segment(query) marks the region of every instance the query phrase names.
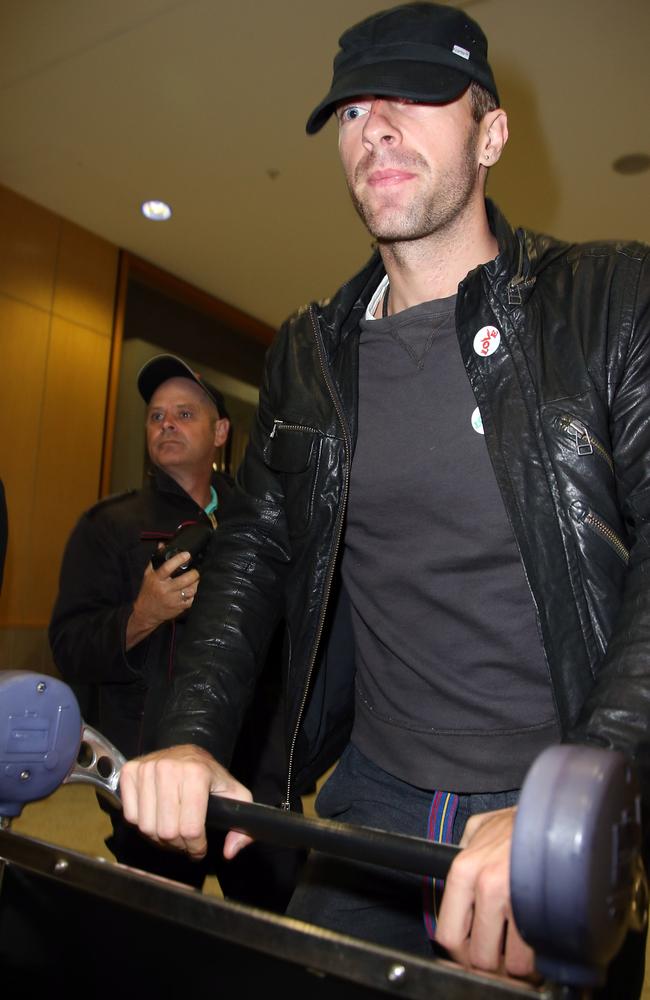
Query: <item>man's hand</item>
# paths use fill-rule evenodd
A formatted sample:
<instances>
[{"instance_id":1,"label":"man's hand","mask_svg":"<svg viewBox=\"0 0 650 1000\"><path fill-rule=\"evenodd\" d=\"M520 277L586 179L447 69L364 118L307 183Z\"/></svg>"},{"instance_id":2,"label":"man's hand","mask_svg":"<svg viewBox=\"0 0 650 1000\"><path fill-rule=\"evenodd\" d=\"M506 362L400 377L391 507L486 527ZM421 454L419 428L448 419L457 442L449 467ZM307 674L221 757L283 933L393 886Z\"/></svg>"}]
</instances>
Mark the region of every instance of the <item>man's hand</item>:
<instances>
[{"instance_id":1,"label":"man's hand","mask_svg":"<svg viewBox=\"0 0 650 1000\"><path fill-rule=\"evenodd\" d=\"M196 569L191 569L174 579L172 575L176 570L190 559L190 552L180 552L166 561L155 571L149 562L143 576L142 583L126 627L126 647L127 651L148 636L162 623L173 619L191 607L198 588L199 574Z\"/></svg>"},{"instance_id":2,"label":"man's hand","mask_svg":"<svg viewBox=\"0 0 650 1000\"><path fill-rule=\"evenodd\" d=\"M252 794L206 751L194 745L183 745L149 754L127 762L121 770L120 789L125 819L138 827L140 831L161 845L183 850L196 860L204 857L207 850L205 824L209 795L213 794L250 802ZM226 837L223 853L229 859L235 856L240 849L251 842L251 837L231 830Z\"/></svg>"},{"instance_id":3,"label":"man's hand","mask_svg":"<svg viewBox=\"0 0 650 1000\"><path fill-rule=\"evenodd\" d=\"M446 879L436 932L436 941L445 948L453 959L466 967L524 978L536 978L534 970L534 952L521 938L514 924L510 896L510 857L512 833L516 807L473 816L468 820L460 845L464 850L454 859Z\"/></svg>"}]
</instances>

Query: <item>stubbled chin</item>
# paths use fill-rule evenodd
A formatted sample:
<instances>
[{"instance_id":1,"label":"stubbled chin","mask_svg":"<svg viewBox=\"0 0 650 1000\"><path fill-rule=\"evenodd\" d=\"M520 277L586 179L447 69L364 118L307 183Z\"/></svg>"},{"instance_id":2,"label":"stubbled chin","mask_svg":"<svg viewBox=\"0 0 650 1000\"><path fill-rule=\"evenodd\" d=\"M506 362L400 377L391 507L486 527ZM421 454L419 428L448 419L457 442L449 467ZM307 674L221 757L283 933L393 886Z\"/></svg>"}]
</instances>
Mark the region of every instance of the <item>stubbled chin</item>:
<instances>
[{"instance_id":1,"label":"stubbled chin","mask_svg":"<svg viewBox=\"0 0 650 1000\"><path fill-rule=\"evenodd\" d=\"M164 446L161 446L154 451L154 456L158 458L164 458L167 460L182 451L182 446L178 443L167 442Z\"/></svg>"},{"instance_id":2,"label":"stubbled chin","mask_svg":"<svg viewBox=\"0 0 650 1000\"><path fill-rule=\"evenodd\" d=\"M367 203L358 207L359 213L369 231L376 239L388 233L392 233L403 228L404 224L404 212L402 207L389 204L373 205Z\"/></svg>"}]
</instances>

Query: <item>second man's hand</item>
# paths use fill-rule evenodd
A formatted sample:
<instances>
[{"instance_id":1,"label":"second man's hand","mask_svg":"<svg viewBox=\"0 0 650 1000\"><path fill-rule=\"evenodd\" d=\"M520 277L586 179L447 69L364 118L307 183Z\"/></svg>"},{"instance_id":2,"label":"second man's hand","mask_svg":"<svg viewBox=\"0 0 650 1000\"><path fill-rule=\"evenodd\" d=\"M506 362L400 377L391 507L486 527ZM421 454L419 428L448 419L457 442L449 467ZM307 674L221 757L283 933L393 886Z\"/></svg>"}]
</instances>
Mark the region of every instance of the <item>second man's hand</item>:
<instances>
[{"instance_id":1,"label":"second man's hand","mask_svg":"<svg viewBox=\"0 0 650 1000\"><path fill-rule=\"evenodd\" d=\"M182 745L159 751L131 760L123 767L120 780L120 788L125 818L142 832L161 845L182 850L199 861L207 853L206 818L209 795L220 795L246 802L253 800L250 791L242 785L206 751L194 745ZM230 859L251 842L251 838L241 832L231 831L226 836L223 852L225 857Z\"/></svg>"},{"instance_id":2,"label":"second man's hand","mask_svg":"<svg viewBox=\"0 0 650 1000\"><path fill-rule=\"evenodd\" d=\"M155 570L150 563L144 573L141 586L128 621L126 631L126 647L127 651L151 634L158 626L177 617L191 607L198 588L199 574L196 569L191 569L176 578L172 574L190 559L190 552L178 552Z\"/></svg>"}]
</instances>

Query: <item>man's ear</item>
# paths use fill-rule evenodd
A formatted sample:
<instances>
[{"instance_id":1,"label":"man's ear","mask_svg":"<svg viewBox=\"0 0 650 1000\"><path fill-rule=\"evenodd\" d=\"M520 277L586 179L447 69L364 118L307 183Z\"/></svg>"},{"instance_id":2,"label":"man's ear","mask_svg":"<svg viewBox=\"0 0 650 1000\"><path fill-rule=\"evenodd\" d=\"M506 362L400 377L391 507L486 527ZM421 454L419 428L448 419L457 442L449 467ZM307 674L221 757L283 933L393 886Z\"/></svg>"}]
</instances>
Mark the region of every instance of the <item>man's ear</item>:
<instances>
[{"instance_id":1,"label":"man's ear","mask_svg":"<svg viewBox=\"0 0 650 1000\"><path fill-rule=\"evenodd\" d=\"M220 418L215 422L214 443L214 447L219 447L226 442L230 428L230 421L226 418Z\"/></svg>"},{"instance_id":2,"label":"man's ear","mask_svg":"<svg viewBox=\"0 0 650 1000\"><path fill-rule=\"evenodd\" d=\"M487 167L491 166L498 161L508 138L508 131L507 114L503 109L499 108L485 114L480 126L479 157L479 163Z\"/></svg>"}]
</instances>

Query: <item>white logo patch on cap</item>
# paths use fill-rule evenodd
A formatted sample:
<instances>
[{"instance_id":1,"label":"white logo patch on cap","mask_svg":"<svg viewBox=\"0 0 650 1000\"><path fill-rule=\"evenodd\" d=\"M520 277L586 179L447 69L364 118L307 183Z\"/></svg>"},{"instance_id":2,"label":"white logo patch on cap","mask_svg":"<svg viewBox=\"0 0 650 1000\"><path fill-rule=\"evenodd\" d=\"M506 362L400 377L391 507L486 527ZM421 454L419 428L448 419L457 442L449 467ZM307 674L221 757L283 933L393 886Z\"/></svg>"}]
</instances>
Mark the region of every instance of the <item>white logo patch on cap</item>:
<instances>
[{"instance_id":1,"label":"white logo patch on cap","mask_svg":"<svg viewBox=\"0 0 650 1000\"><path fill-rule=\"evenodd\" d=\"M485 326L479 330L475 336L473 344L474 350L476 354L482 357L487 357L493 354L499 348L501 336L500 333L495 327L489 326Z\"/></svg>"},{"instance_id":2,"label":"white logo patch on cap","mask_svg":"<svg viewBox=\"0 0 650 1000\"><path fill-rule=\"evenodd\" d=\"M469 61L470 56L470 52L463 47L457 44L453 46L452 52L457 55Z\"/></svg>"},{"instance_id":3,"label":"white logo patch on cap","mask_svg":"<svg viewBox=\"0 0 650 1000\"><path fill-rule=\"evenodd\" d=\"M478 407L476 407L473 412L471 416L471 423L473 430L479 434L484 435L484 429L481 415Z\"/></svg>"}]
</instances>

